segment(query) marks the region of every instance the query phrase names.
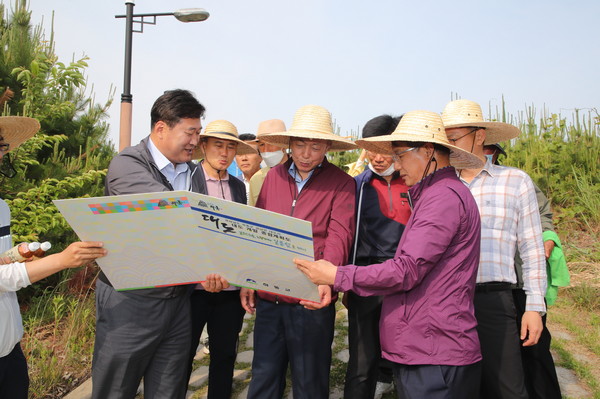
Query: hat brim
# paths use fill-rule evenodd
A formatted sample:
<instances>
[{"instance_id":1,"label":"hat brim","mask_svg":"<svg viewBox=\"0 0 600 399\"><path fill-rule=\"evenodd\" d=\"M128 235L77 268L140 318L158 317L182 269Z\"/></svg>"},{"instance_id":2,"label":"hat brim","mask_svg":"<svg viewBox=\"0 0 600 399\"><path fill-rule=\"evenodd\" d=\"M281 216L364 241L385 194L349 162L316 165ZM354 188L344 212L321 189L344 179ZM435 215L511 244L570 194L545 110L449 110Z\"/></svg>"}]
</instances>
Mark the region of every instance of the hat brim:
<instances>
[{"instance_id":1,"label":"hat brim","mask_svg":"<svg viewBox=\"0 0 600 399\"><path fill-rule=\"evenodd\" d=\"M3 138L5 143L11 144L9 151L14 150L27 140L35 135L40 129L40 124L38 120L33 118L16 116L5 116L0 118L0 134Z\"/></svg>"},{"instance_id":2,"label":"hat brim","mask_svg":"<svg viewBox=\"0 0 600 399\"><path fill-rule=\"evenodd\" d=\"M486 138L484 144L485 145L491 145L510 140L519 136L521 132L519 128L510 124L501 122L473 122L469 123L449 125L445 125L445 129L468 127L481 127L485 129Z\"/></svg>"},{"instance_id":3,"label":"hat brim","mask_svg":"<svg viewBox=\"0 0 600 399\"><path fill-rule=\"evenodd\" d=\"M358 148L355 143L336 135L309 131L302 131L290 130L285 132L271 133L265 134L260 136L259 139L264 141L267 143L279 146L283 148L288 148L289 144L290 138L301 138L311 140L327 140L331 141L331 146L328 151L330 152L341 151L350 151Z\"/></svg>"},{"instance_id":4,"label":"hat brim","mask_svg":"<svg viewBox=\"0 0 600 399\"><path fill-rule=\"evenodd\" d=\"M405 142L427 142L444 146L450 150L450 164L458 169L478 169L484 167L485 160L467 151L439 140L433 139L428 140L422 135L400 134L395 134L391 135L379 136L357 140L356 143L360 148L380 154L393 155L392 142L400 141Z\"/></svg>"},{"instance_id":5,"label":"hat brim","mask_svg":"<svg viewBox=\"0 0 600 399\"><path fill-rule=\"evenodd\" d=\"M268 144L274 145L284 149L289 147L288 146L287 144L279 143L274 143L268 142L265 140L263 140L264 136L268 133L263 133L265 134L258 135L256 140L254 140L258 143L261 143L259 142L263 141Z\"/></svg>"},{"instance_id":6,"label":"hat brim","mask_svg":"<svg viewBox=\"0 0 600 399\"><path fill-rule=\"evenodd\" d=\"M212 133L202 133L199 138L209 137L231 141L238 143L236 151L236 155L258 154L257 150L255 150L252 146L241 140L235 137L226 134ZM204 154L199 143L193 154L192 159L199 159L204 157Z\"/></svg>"},{"instance_id":7,"label":"hat brim","mask_svg":"<svg viewBox=\"0 0 600 399\"><path fill-rule=\"evenodd\" d=\"M493 144L500 152L500 154L504 155L506 158L507 154L506 151L504 149L500 144L496 143L494 144Z\"/></svg>"}]
</instances>

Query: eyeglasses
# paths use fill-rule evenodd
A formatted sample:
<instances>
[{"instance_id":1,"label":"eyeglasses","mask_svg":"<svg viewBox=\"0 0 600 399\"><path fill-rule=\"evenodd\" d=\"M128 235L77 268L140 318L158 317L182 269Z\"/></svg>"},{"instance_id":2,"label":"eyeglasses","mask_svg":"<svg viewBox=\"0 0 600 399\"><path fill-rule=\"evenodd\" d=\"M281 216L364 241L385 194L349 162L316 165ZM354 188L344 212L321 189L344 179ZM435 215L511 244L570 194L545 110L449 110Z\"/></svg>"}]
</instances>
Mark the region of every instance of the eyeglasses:
<instances>
[{"instance_id":1,"label":"eyeglasses","mask_svg":"<svg viewBox=\"0 0 600 399\"><path fill-rule=\"evenodd\" d=\"M0 145L0 151L4 153L8 152L10 147L10 143L3 143L1 144Z\"/></svg>"},{"instance_id":2,"label":"eyeglasses","mask_svg":"<svg viewBox=\"0 0 600 399\"><path fill-rule=\"evenodd\" d=\"M449 141L453 142L454 145L456 145L456 142L461 139L483 128L479 127L473 127L472 130L462 136L459 137L454 139L448 138Z\"/></svg>"},{"instance_id":3,"label":"eyeglasses","mask_svg":"<svg viewBox=\"0 0 600 399\"><path fill-rule=\"evenodd\" d=\"M401 160L401 156L406 153L414 150L420 147L412 147L408 149L400 152L401 153L394 153L396 154L392 155L392 160L393 158L394 162L398 162Z\"/></svg>"}]
</instances>

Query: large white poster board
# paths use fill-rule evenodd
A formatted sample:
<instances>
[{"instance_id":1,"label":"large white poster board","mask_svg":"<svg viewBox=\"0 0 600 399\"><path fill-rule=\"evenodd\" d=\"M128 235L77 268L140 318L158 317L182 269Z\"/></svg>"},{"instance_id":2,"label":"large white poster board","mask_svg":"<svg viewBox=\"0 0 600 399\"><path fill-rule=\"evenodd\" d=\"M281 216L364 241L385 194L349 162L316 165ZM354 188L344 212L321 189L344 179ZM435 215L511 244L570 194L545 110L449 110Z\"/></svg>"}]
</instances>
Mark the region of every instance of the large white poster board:
<instances>
[{"instance_id":1,"label":"large white poster board","mask_svg":"<svg viewBox=\"0 0 600 399\"><path fill-rule=\"evenodd\" d=\"M318 290L293 264L293 258L314 259L311 222L188 191L167 192L91 198L56 200L55 204L81 240L103 241L109 255L96 261L115 288L121 290L147 288L199 282L209 273L218 273L234 285L261 290L296 298L319 302Z\"/></svg>"}]
</instances>

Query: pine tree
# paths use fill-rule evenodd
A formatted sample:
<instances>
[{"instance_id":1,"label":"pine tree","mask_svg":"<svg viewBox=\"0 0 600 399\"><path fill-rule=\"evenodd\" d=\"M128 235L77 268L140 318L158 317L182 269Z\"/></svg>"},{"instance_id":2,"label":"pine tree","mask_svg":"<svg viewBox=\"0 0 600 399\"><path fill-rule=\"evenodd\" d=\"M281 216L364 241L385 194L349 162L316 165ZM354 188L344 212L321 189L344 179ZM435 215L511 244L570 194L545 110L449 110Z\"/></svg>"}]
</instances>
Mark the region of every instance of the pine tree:
<instances>
[{"instance_id":1,"label":"pine tree","mask_svg":"<svg viewBox=\"0 0 600 399\"><path fill-rule=\"evenodd\" d=\"M60 61L55 53L52 29L48 39L41 26L31 26L31 12L27 8L27 0L14 0L8 13L4 5L0 2L0 103L2 115L21 115L39 119L41 126L41 131L16 150L8 153L18 174L12 179L0 175L0 196L8 202L12 212L11 231L16 242L50 240L53 245L53 251L59 250L77 238L52 203L53 199L60 199L102 195L106 169L115 152L113 145L107 140L108 126L105 120L110 99L104 104L95 104L93 93L88 92L84 72L87 65L87 57L66 63ZM46 280L47 284L53 285L66 277L65 272ZM45 289L43 285L36 285L35 290Z\"/></svg>"}]
</instances>

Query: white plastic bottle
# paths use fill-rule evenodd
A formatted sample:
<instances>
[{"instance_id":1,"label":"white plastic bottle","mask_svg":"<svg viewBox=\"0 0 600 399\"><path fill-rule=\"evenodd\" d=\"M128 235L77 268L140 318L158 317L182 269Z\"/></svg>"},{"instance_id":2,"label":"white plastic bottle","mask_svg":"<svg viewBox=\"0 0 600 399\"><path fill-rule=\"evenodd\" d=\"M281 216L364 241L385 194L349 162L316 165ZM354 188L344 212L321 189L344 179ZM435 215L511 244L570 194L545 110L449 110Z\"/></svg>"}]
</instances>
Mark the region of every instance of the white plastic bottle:
<instances>
[{"instance_id":1,"label":"white plastic bottle","mask_svg":"<svg viewBox=\"0 0 600 399\"><path fill-rule=\"evenodd\" d=\"M33 256L35 251L38 251L40 248L40 243L36 242L28 243L23 242L3 253L0 257L6 257L12 262L23 262L27 260Z\"/></svg>"},{"instance_id":2,"label":"white plastic bottle","mask_svg":"<svg viewBox=\"0 0 600 399\"><path fill-rule=\"evenodd\" d=\"M34 256L37 258L43 257L46 253L51 247L51 243L47 241L42 243L41 243L39 247L36 251L33 252L33 256Z\"/></svg>"}]
</instances>

